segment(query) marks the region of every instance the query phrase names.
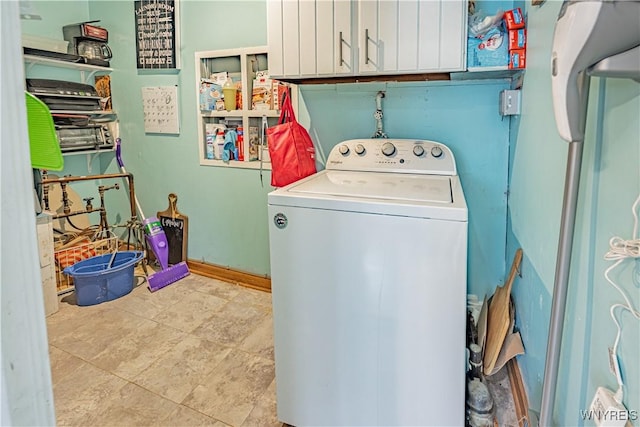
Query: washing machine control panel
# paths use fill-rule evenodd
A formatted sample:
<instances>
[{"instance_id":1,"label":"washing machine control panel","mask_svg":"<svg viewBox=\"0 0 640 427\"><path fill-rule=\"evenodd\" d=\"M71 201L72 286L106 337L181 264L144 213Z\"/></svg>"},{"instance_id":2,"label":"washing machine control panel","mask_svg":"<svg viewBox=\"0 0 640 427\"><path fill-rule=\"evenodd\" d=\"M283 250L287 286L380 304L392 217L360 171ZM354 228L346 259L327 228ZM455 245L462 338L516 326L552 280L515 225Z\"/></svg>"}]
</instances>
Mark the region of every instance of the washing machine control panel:
<instances>
[{"instance_id":1,"label":"washing machine control panel","mask_svg":"<svg viewBox=\"0 0 640 427\"><path fill-rule=\"evenodd\" d=\"M332 149L327 160L326 169L342 170L429 174L444 175L457 175L455 160L452 151L445 145L438 142L427 140L399 139L355 139L341 142Z\"/></svg>"}]
</instances>

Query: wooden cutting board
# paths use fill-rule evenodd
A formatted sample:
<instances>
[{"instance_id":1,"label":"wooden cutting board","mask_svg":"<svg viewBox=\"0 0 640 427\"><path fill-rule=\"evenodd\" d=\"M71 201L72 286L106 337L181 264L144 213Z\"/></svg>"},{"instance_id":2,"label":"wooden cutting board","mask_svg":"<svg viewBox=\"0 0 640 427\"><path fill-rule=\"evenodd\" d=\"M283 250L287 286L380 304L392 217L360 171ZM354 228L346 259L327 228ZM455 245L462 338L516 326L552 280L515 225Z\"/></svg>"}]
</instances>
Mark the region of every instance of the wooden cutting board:
<instances>
[{"instance_id":1,"label":"wooden cutting board","mask_svg":"<svg viewBox=\"0 0 640 427\"><path fill-rule=\"evenodd\" d=\"M522 260L522 249L519 248L516 252L506 284L502 287L498 286L489 304L487 328L487 336L483 361L485 376L492 372L506 336L509 331L509 327L511 323L509 308L511 289Z\"/></svg>"},{"instance_id":2,"label":"wooden cutting board","mask_svg":"<svg viewBox=\"0 0 640 427\"><path fill-rule=\"evenodd\" d=\"M177 195L173 193L168 194L169 206L165 211L157 212L157 217L160 221L166 236L169 249L168 262L170 266L187 260L188 223L188 217L177 210Z\"/></svg>"}]
</instances>

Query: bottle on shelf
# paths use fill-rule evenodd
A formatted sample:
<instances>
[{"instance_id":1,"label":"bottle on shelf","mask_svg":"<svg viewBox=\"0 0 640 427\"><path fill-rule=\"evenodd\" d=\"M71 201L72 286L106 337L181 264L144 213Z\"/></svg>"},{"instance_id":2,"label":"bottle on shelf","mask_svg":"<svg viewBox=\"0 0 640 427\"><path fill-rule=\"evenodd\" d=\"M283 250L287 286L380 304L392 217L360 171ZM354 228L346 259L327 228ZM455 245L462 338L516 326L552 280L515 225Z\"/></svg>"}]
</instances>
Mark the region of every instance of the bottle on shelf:
<instances>
[{"instance_id":1,"label":"bottle on shelf","mask_svg":"<svg viewBox=\"0 0 640 427\"><path fill-rule=\"evenodd\" d=\"M237 156L237 160L242 161L244 161L244 136L243 127L238 127L237 130L237 150L238 154Z\"/></svg>"},{"instance_id":2,"label":"bottle on shelf","mask_svg":"<svg viewBox=\"0 0 640 427\"><path fill-rule=\"evenodd\" d=\"M206 134L206 159L214 159L214 135L210 134Z\"/></svg>"},{"instance_id":3,"label":"bottle on shelf","mask_svg":"<svg viewBox=\"0 0 640 427\"><path fill-rule=\"evenodd\" d=\"M237 106L236 105L236 93L237 89L231 78L227 77L225 84L223 85L223 89L224 105L226 110L229 111L236 110Z\"/></svg>"}]
</instances>

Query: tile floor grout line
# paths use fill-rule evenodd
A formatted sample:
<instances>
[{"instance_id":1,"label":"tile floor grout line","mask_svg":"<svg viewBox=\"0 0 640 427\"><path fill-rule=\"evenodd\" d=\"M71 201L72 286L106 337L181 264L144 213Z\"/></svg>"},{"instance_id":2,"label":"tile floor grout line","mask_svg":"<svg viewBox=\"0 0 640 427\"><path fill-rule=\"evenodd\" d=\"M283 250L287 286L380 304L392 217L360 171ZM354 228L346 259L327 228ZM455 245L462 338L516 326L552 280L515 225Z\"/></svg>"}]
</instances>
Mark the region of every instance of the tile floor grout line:
<instances>
[{"instance_id":1,"label":"tile floor grout line","mask_svg":"<svg viewBox=\"0 0 640 427\"><path fill-rule=\"evenodd\" d=\"M228 358L232 351L239 355L243 355L242 359L246 359L246 362L253 360L265 365L274 365L273 357L264 357L264 349L272 346L273 342L265 328L267 319L272 315L272 310L270 310L270 306L262 303L255 304L255 296L258 295L253 292L245 292L244 288L236 284L230 283L230 286L238 287L238 289L233 289L235 295L228 299L215 293L202 291L209 283L214 285L218 282L214 279L204 278L195 283L196 289L189 287L189 292L182 293L183 297L176 301L168 305L162 305L166 300L160 299L154 307L159 307L158 312L151 317L147 317L132 309L126 309L131 305L124 304L120 306L114 304L107 307L106 305L97 310L97 313L105 313L107 321L111 315L119 318L119 313L127 313L127 316L134 320L131 322L124 322L127 326L131 323L145 323L145 328L139 335L136 327L126 328L124 335L121 337L114 337L114 340L120 340L128 338L134 343L135 351L139 346L144 353L144 340L155 339L153 332L158 327L166 327L165 331L171 330L179 335L174 344L168 346L165 350L153 354L155 357L151 363L145 364L145 368L129 379L125 378L121 375L96 365L93 360L87 360L83 357L78 356L73 353L54 344L48 344L53 348L60 352L57 357L62 357L69 355L86 364L85 366L90 366L106 374L111 378L116 378L124 383L122 387L137 387L150 395L155 397L152 399L160 398L159 402L169 402L176 407L167 414L163 415L161 419L156 419L154 423L165 425L164 422L171 418L174 425L186 425L187 420L193 420L194 423L204 422L204 420L196 421L200 416L205 417L208 423L221 423L226 425L228 424L215 415L222 415L228 419L234 419L228 417L234 407L234 398L230 402L231 406L224 405L210 415L183 403L187 400L194 390L200 386L207 387L212 386L204 380L219 369L221 376L230 371L221 369L222 362ZM163 357L167 357L169 353L175 350L180 343L187 339L191 339L201 342L206 342L215 346L221 352L225 354L223 358L209 357L205 360L210 360L219 359L216 363L208 367L205 374L201 374L200 378L196 378L197 385L192 386L187 382L180 382L179 384L189 385L189 391L180 403L151 390L146 386L137 382L145 371L156 365L161 367ZM235 304L240 309L237 316L226 326L231 330L241 332L230 335L241 337L237 342L229 343L223 343L209 338L205 336L200 336L192 333L193 331L187 331L177 328L171 324L164 323L154 318L162 313L167 313L170 309L180 305L189 295L193 295L193 292L197 292L197 295L204 294L217 298L225 302L214 310L218 314L225 309L232 310L235 314ZM257 392L256 397L246 402L250 405L247 413L240 422L236 419L233 424L239 426L245 423L251 416L251 424L263 425L263 420L269 420L269 426L276 422L277 418L273 409L270 409L271 405L270 401L276 398L268 395L275 378L271 378L263 389L259 388L240 389L241 395L249 390L253 393ZM68 316L70 320L77 321L77 315L87 315L81 310L67 312L60 318L64 319ZM66 342L65 334L69 334L68 339L74 339L73 333L77 327L72 327L70 332L63 332L59 335L63 346ZM163 342L169 343L173 334L168 333L160 335L164 341ZM251 341L246 346L251 349L259 349L255 351L256 352L239 348L246 343L250 337ZM103 328L103 331L108 331L109 326L109 322L102 322L98 325ZM107 347L99 353L109 352L112 343L108 342ZM108 404L118 407L124 402L119 404L117 399ZM121 414L127 417L136 417L135 412L129 412L129 415L125 415L126 411ZM203 321L202 325L209 321L215 322L215 319L208 318ZM88 345L92 345L88 337L83 339ZM185 417L185 423L180 424L179 417ZM240 329L235 329L234 321L237 321ZM100 335L101 331L99 328L95 332L96 335ZM54 402L58 401L57 397L64 398L59 396L54 396ZM145 295L144 297L153 300L152 296ZM51 340L59 338L52 334ZM252 326L245 331L246 324ZM180 349L175 353L178 355L182 354ZM229 306L230 301L234 303L234 306ZM100 408L100 402L96 402L98 408ZM62 381L68 374L58 380ZM148 320L154 323L142 322ZM82 406L77 409L82 412ZM169 360L174 356L168 356ZM121 408L127 408L126 404ZM281 422L276 425L282 426ZM146 329L147 325L149 328L148 332ZM211 326L215 329L215 324ZM121 421L126 423L123 418ZM94 316L93 313L88 316ZM246 321L252 322L247 324ZM176 380L180 379L179 375ZM267 336L267 340L263 339ZM126 418L132 420L134 418ZM60 420L61 424L64 420ZM111 351L116 351L115 348ZM68 348L75 348L71 346Z\"/></svg>"}]
</instances>

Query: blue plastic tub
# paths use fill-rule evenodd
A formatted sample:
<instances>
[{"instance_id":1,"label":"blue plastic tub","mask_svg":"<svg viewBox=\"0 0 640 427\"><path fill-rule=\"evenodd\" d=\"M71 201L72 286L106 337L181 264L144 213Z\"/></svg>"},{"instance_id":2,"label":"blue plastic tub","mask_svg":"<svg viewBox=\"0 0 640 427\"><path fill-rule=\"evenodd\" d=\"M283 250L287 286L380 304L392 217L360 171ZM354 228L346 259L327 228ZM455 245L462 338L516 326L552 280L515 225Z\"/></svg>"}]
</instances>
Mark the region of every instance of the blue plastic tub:
<instances>
[{"instance_id":1,"label":"blue plastic tub","mask_svg":"<svg viewBox=\"0 0 640 427\"><path fill-rule=\"evenodd\" d=\"M74 282L77 305L82 306L93 305L116 299L125 295L132 291L134 282L134 268L136 263L142 259L144 253L140 251L123 251L116 254L111 269L109 265L113 254L108 254L96 256L80 261L64 269L64 273L71 276Z\"/></svg>"}]
</instances>

